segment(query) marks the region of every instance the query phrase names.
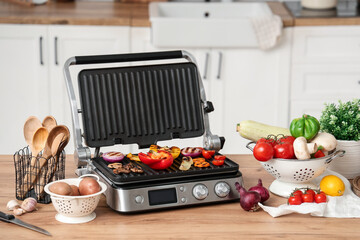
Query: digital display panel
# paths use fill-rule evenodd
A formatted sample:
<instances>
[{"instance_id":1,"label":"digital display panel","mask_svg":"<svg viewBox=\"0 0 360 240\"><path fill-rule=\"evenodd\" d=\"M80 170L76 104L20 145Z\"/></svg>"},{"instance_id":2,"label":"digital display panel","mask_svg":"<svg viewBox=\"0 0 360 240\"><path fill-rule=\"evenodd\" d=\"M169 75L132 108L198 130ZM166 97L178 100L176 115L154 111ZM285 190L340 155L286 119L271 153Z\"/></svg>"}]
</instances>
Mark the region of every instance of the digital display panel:
<instances>
[{"instance_id":1,"label":"digital display panel","mask_svg":"<svg viewBox=\"0 0 360 240\"><path fill-rule=\"evenodd\" d=\"M173 203L176 203L177 201L176 189L174 188L170 188L168 189L164 189L148 191L149 202L150 206L157 205Z\"/></svg>"}]
</instances>

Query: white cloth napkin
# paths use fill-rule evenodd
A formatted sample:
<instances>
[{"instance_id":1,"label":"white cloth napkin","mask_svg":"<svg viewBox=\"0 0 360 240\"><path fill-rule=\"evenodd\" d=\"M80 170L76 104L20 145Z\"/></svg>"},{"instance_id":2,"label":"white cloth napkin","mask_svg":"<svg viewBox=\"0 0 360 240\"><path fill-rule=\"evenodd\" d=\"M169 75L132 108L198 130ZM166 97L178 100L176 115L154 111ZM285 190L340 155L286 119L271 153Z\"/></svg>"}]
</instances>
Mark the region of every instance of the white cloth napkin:
<instances>
[{"instance_id":1,"label":"white cloth napkin","mask_svg":"<svg viewBox=\"0 0 360 240\"><path fill-rule=\"evenodd\" d=\"M339 174L333 171L327 170L320 176L315 179L314 183L318 185L323 177L327 175L335 175L341 178L345 185L345 191L343 196L333 197L327 196L328 202L319 204L313 203L304 203L300 205L290 205L284 204L277 207L272 207L259 204L262 209L267 212L273 217L277 217L288 214L292 213L309 214L313 216L325 217L344 218L360 218L360 198L355 195L352 191L350 182L346 178Z\"/></svg>"},{"instance_id":2,"label":"white cloth napkin","mask_svg":"<svg viewBox=\"0 0 360 240\"><path fill-rule=\"evenodd\" d=\"M271 48L275 47L277 43L278 43L282 33L282 30L283 26L281 18L277 15L273 15L271 16L257 17L252 19L252 24L254 28L255 34L257 38L260 49L265 50L271 49Z\"/></svg>"}]
</instances>

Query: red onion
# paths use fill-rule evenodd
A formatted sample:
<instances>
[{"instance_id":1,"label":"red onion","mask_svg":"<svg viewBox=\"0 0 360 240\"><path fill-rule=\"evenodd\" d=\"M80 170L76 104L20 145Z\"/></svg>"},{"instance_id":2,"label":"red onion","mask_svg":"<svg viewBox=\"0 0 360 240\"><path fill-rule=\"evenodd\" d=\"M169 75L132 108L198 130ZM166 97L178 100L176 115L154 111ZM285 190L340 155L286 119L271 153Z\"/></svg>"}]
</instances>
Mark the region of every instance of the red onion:
<instances>
[{"instance_id":1,"label":"red onion","mask_svg":"<svg viewBox=\"0 0 360 240\"><path fill-rule=\"evenodd\" d=\"M258 181L258 184L255 186L250 188L248 191L254 191L259 193L261 197L261 201L260 202L262 203L269 199L270 195L268 190L264 187L263 188L262 181L260 178Z\"/></svg>"},{"instance_id":2,"label":"red onion","mask_svg":"<svg viewBox=\"0 0 360 240\"><path fill-rule=\"evenodd\" d=\"M123 154L120 152L106 152L108 153L104 153L102 156L104 160L111 163L118 162L124 159L124 154Z\"/></svg>"},{"instance_id":3,"label":"red onion","mask_svg":"<svg viewBox=\"0 0 360 240\"><path fill-rule=\"evenodd\" d=\"M259 208L258 203L260 202L261 198L259 193L252 191L246 191L246 189L241 186L237 181L235 184L237 190L240 194L240 204L241 206L244 210L254 212L258 210Z\"/></svg>"},{"instance_id":4,"label":"red onion","mask_svg":"<svg viewBox=\"0 0 360 240\"><path fill-rule=\"evenodd\" d=\"M184 156L188 157L192 157L192 158L200 156L202 153L202 148L198 147L187 147L182 149L181 150L181 154Z\"/></svg>"}]
</instances>

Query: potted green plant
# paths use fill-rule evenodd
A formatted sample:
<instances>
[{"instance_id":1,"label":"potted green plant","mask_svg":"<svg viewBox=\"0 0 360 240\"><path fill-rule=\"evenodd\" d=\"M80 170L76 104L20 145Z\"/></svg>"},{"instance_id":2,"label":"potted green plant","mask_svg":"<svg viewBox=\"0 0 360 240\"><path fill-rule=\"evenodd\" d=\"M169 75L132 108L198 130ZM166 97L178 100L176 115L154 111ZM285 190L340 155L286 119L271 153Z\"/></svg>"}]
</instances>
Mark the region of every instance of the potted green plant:
<instances>
[{"instance_id":1,"label":"potted green plant","mask_svg":"<svg viewBox=\"0 0 360 240\"><path fill-rule=\"evenodd\" d=\"M337 172L349 179L352 179L360 175L360 99L354 99L354 100L346 102L339 101L337 105L333 103L326 103L320 118L320 127L321 131L330 133L335 136L338 142L337 148L347 151L344 157L331 162L329 169Z\"/></svg>"}]
</instances>

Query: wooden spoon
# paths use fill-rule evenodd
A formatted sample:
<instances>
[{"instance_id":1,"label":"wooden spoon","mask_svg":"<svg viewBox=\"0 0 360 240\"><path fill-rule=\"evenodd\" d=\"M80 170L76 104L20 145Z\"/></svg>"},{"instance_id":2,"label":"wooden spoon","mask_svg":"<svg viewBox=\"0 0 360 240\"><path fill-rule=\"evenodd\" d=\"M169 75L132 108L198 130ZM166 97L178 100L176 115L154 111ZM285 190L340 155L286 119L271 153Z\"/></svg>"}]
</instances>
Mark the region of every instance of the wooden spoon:
<instances>
[{"instance_id":1,"label":"wooden spoon","mask_svg":"<svg viewBox=\"0 0 360 240\"><path fill-rule=\"evenodd\" d=\"M53 171L43 171L41 175L40 182L40 196L42 196L44 192L44 187L47 183L51 182L56 172L59 159L61 153L64 149L65 147L68 143L70 139L70 133L67 127L66 126L62 126L62 131L61 133L57 135L51 148L52 155L55 157L54 166L52 170Z\"/></svg>"},{"instance_id":2,"label":"wooden spoon","mask_svg":"<svg viewBox=\"0 0 360 240\"><path fill-rule=\"evenodd\" d=\"M44 166L46 166L48 159L53 156L55 157L58 154L59 148L62 143L64 138L69 135L69 131L67 127L63 125L58 125L53 128L49 134L42 156L39 160L39 169L34 169L34 170L31 175L32 175L30 179L31 186L26 191L27 193L36 182L40 182L40 186L44 185L45 184L45 180L47 169L43 170ZM42 181L38 178L43 175L44 176ZM41 193L42 191L42 186L40 190Z\"/></svg>"},{"instance_id":3,"label":"wooden spoon","mask_svg":"<svg viewBox=\"0 0 360 240\"><path fill-rule=\"evenodd\" d=\"M56 126L57 126L57 124L56 119L52 116L47 116L43 119L42 126L46 128L48 128L46 129L50 132L52 129L53 128Z\"/></svg>"},{"instance_id":4,"label":"wooden spoon","mask_svg":"<svg viewBox=\"0 0 360 240\"><path fill-rule=\"evenodd\" d=\"M40 121L37 117L33 116L30 116L26 121L23 128L24 137L27 144L29 145L31 152L33 152L33 148L32 143L33 137L35 133L38 129L42 127L42 125Z\"/></svg>"},{"instance_id":5,"label":"wooden spoon","mask_svg":"<svg viewBox=\"0 0 360 240\"><path fill-rule=\"evenodd\" d=\"M33 136L32 141L32 155L35 159L36 160L37 155L43 150L47 141L49 134L48 130L46 128L42 127L41 127L37 129ZM32 164L33 166L33 162L32 160Z\"/></svg>"},{"instance_id":6,"label":"wooden spoon","mask_svg":"<svg viewBox=\"0 0 360 240\"><path fill-rule=\"evenodd\" d=\"M31 183L33 178L34 177L32 173L33 170L36 166L37 159L37 155L43 150L48 138L49 133L48 132L46 128L42 127L41 127L36 130L36 131L33 136L32 140L31 151L32 156L30 164L30 172L26 172L26 173L23 179L24 187L25 188L22 196L23 198L31 187L30 181Z\"/></svg>"},{"instance_id":7,"label":"wooden spoon","mask_svg":"<svg viewBox=\"0 0 360 240\"><path fill-rule=\"evenodd\" d=\"M56 136L64 132L64 126L60 125L59 126L55 126L48 135L44 145L45 145L43 153L41 157L31 159L35 161L33 162L32 160L31 169L30 177L27 173L24 179L24 181L28 183L25 189L23 197L24 197L31 188L37 181L42 169L45 165L50 157L53 156L52 150L52 144L57 145L56 149L58 148L62 140L58 141L54 141L56 138ZM42 127L38 130L43 129L47 132L46 128ZM34 140L33 141L33 145L35 146L36 145ZM38 165L35 163L38 158ZM37 133L37 131L34 136L34 139ZM56 154L55 150L53 154Z\"/></svg>"}]
</instances>

